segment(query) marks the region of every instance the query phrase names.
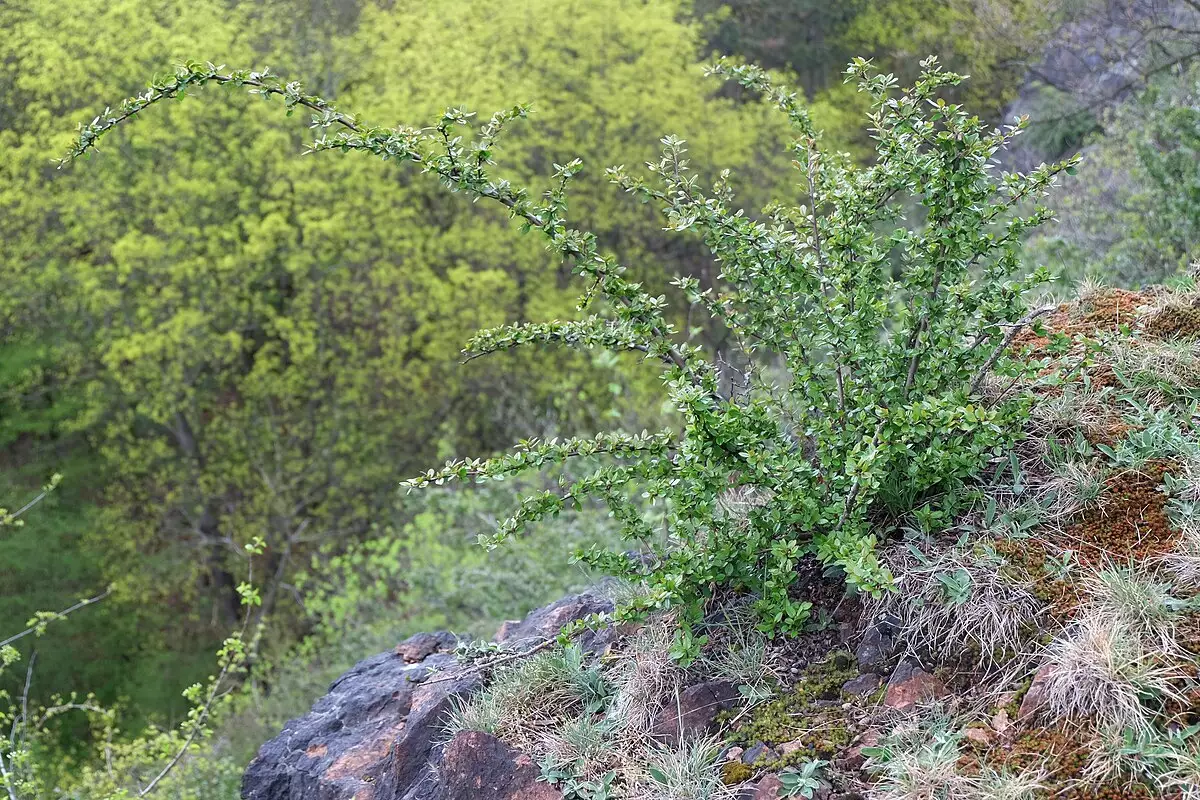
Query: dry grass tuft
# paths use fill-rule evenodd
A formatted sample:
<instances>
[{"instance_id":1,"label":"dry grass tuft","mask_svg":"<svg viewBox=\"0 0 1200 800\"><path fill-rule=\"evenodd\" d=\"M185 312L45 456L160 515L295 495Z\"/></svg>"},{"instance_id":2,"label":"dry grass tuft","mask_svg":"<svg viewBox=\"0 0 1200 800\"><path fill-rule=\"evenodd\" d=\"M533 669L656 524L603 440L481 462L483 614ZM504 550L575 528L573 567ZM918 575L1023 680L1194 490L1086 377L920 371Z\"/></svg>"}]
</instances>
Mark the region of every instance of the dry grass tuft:
<instances>
[{"instance_id":1,"label":"dry grass tuft","mask_svg":"<svg viewBox=\"0 0 1200 800\"><path fill-rule=\"evenodd\" d=\"M1182 695L1177 685L1186 676L1174 660L1148 647L1127 622L1104 614L1100 606L1093 605L1084 609L1080 617L1046 649L1045 663L1050 667L1045 684L1045 713L1057 720L1078 722L1091 719L1097 729L1110 731L1145 730L1151 726L1151 713L1143 701L1150 699L1182 701Z\"/></svg>"},{"instance_id":2,"label":"dry grass tuft","mask_svg":"<svg viewBox=\"0 0 1200 800\"><path fill-rule=\"evenodd\" d=\"M758 630L751 604L743 602L732 606L725 611L723 621L713 624L710 629L710 636L716 643L712 651L702 655L699 667L706 675L727 681L742 688L750 699L767 699L780 684L783 669L777 662L777 656L766 637Z\"/></svg>"},{"instance_id":3,"label":"dry grass tuft","mask_svg":"<svg viewBox=\"0 0 1200 800\"><path fill-rule=\"evenodd\" d=\"M644 750L645 772L633 778L628 796L631 800L733 800L736 791L723 783L719 758L722 748L721 742L714 738L700 738L685 742L675 749L659 748Z\"/></svg>"},{"instance_id":4,"label":"dry grass tuft","mask_svg":"<svg viewBox=\"0 0 1200 800\"><path fill-rule=\"evenodd\" d=\"M1163 569L1171 577L1178 588L1200 593L1200 521L1185 519L1178 524L1180 535L1173 550L1158 557Z\"/></svg>"},{"instance_id":5,"label":"dry grass tuft","mask_svg":"<svg viewBox=\"0 0 1200 800\"><path fill-rule=\"evenodd\" d=\"M1149 647L1164 654L1178 654L1177 629L1183 604L1173 593L1173 587L1131 564L1123 567L1112 565L1084 575L1080 581L1088 596L1086 602L1087 612L1098 618L1106 619L1123 629L1127 634L1146 642Z\"/></svg>"},{"instance_id":6,"label":"dry grass tuft","mask_svg":"<svg viewBox=\"0 0 1200 800\"><path fill-rule=\"evenodd\" d=\"M1044 603L1032 594L1032 585L1022 582L1003 569L1005 562L1000 556L960 547L954 547L920 560L910 550L895 551L892 556L894 573L898 575L898 590L868 602L867 612L874 618L889 615L899 620L900 637L916 650L925 650L940 658L955 660L967 650L977 653L977 663L986 668L998 667L1024 650L1025 642L1040 629L1045 610Z\"/></svg>"},{"instance_id":7,"label":"dry grass tuft","mask_svg":"<svg viewBox=\"0 0 1200 800\"><path fill-rule=\"evenodd\" d=\"M876 800L1031 800L1044 786L1047 772L1041 763L1017 772L1003 766L999 770L984 764L970 775L961 771L963 731L959 722L935 710L925 715L904 719L883 740L865 766L878 777L870 796Z\"/></svg>"},{"instance_id":8,"label":"dry grass tuft","mask_svg":"<svg viewBox=\"0 0 1200 800\"><path fill-rule=\"evenodd\" d=\"M619 764L621 754L615 741L616 725L610 718L584 714L544 733L540 749L558 765L572 765L580 778L594 779Z\"/></svg>"},{"instance_id":9,"label":"dry grass tuft","mask_svg":"<svg viewBox=\"0 0 1200 800\"><path fill-rule=\"evenodd\" d=\"M472 698L459 702L451 709L447 726L448 737L463 731L476 730L490 733L521 749L535 748L546 735L604 691L604 678L596 667L587 664L584 655L577 647L543 651L496 672L490 685Z\"/></svg>"},{"instance_id":10,"label":"dry grass tuft","mask_svg":"<svg viewBox=\"0 0 1200 800\"><path fill-rule=\"evenodd\" d=\"M669 654L674 628L666 618L657 618L646 624L638 633L631 644L630 648L614 671L612 679L616 689L616 695L610 707L609 716L616 721L621 739L626 747L635 746L647 740L653 722L663 708L664 700L678 683L680 670Z\"/></svg>"}]
</instances>

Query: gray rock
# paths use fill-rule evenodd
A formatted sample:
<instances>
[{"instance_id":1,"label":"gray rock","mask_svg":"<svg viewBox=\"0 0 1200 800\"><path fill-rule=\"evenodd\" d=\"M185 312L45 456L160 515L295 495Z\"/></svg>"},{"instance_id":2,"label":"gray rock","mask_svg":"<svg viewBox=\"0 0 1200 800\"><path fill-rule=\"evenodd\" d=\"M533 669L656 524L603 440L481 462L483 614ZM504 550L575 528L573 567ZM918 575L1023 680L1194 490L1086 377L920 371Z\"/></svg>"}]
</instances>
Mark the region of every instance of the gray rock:
<instances>
[{"instance_id":1,"label":"gray rock","mask_svg":"<svg viewBox=\"0 0 1200 800\"><path fill-rule=\"evenodd\" d=\"M243 800L454 800L477 797L504 800L521 797L543 800L561 795L546 784L528 785L530 769L536 782L537 769L501 743L476 737L459 740L455 750L441 745L446 718L455 701L480 689L479 673L460 664L447 652L456 642L454 635L443 632L414 635L393 650L360 662L331 685L328 694L317 701L308 714L288 722L280 734L262 746L242 777ZM593 613L609 612L612 604L595 593L569 597L532 613L522 622L513 624L503 640L519 647L523 639L542 641L556 635L562 626Z\"/></svg>"},{"instance_id":2,"label":"gray rock","mask_svg":"<svg viewBox=\"0 0 1200 800\"><path fill-rule=\"evenodd\" d=\"M522 622L509 621L502 624L494 639L498 643L518 646L523 642L539 642L557 635L565 625L595 614L611 613L614 609L612 601L597 592L586 592L564 598L552 604L533 611ZM587 650L597 652L607 645L609 636L607 631L586 632L576 640Z\"/></svg>"},{"instance_id":3,"label":"gray rock","mask_svg":"<svg viewBox=\"0 0 1200 800\"><path fill-rule=\"evenodd\" d=\"M718 713L733 707L740 701L740 694L732 683L725 681L709 681L688 687L680 693L677 702L673 699L669 700L652 725L651 734L660 741L670 746L675 746L687 739L704 735L713 729Z\"/></svg>"},{"instance_id":4,"label":"gray rock","mask_svg":"<svg viewBox=\"0 0 1200 800\"><path fill-rule=\"evenodd\" d=\"M881 678L874 673L868 672L860 675L846 682L842 687L843 692L848 694L860 696L868 694L878 689L882 682Z\"/></svg>"},{"instance_id":5,"label":"gray rock","mask_svg":"<svg viewBox=\"0 0 1200 800\"><path fill-rule=\"evenodd\" d=\"M772 749L762 742L758 742L745 751L742 756L742 763L749 765L754 765L760 761L775 758L776 754Z\"/></svg>"},{"instance_id":6,"label":"gray rock","mask_svg":"<svg viewBox=\"0 0 1200 800\"><path fill-rule=\"evenodd\" d=\"M880 625L872 625L865 630L855 650L855 655L861 672L886 673L895 650L895 645L892 637L886 634Z\"/></svg>"},{"instance_id":7,"label":"gray rock","mask_svg":"<svg viewBox=\"0 0 1200 800\"><path fill-rule=\"evenodd\" d=\"M396 739L405 734L417 687L430 675L430 665L409 665L397 654L392 651L364 660L338 679L307 715L290 721L278 736L264 744L243 775L242 794L245 800L334 800L371 797L378 782L388 783L384 770L386 758Z\"/></svg>"}]
</instances>

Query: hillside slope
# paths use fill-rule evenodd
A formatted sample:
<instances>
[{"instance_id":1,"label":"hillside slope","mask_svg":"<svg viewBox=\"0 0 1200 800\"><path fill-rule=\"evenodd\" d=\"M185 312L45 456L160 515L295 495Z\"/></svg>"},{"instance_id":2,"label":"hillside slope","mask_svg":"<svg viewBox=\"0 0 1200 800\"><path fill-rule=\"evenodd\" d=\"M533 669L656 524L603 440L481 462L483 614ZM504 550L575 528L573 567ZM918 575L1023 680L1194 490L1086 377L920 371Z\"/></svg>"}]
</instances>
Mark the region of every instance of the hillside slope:
<instances>
[{"instance_id":1,"label":"hillside slope","mask_svg":"<svg viewBox=\"0 0 1200 800\"><path fill-rule=\"evenodd\" d=\"M920 511L898 520L879 513L878 525L892 534L882 554L898 578L898 591L873 599L845 595L841 578L824 576L815 562L797 590L814 603L816 624L800 638L769 641L756 632L737 597L709 610L702 656L685 669L673 661L670 617L652 619L637 629L603 629L563 649L553 637L562 624L608 608L594 596L568 599L502 631L491 646L462 643L447 635L417 638L355 668L305 717L264 747L245 777L244 796L252 800L440 798L781 798L1103 798L1196 797L1200 780L1200 488L1200 292L1189 282L1181 288L1129 291L1088 287L1076 302L1045 309L1041 324L1013 336L1011 345L1038 367L1030 386L989 385L989 398L1028 388L1035 401L1026 437L970 488L955 526L938 532L923 530ZM342 695L366 690L369 698L336 719Z\"/></svg>"}]
</instances>

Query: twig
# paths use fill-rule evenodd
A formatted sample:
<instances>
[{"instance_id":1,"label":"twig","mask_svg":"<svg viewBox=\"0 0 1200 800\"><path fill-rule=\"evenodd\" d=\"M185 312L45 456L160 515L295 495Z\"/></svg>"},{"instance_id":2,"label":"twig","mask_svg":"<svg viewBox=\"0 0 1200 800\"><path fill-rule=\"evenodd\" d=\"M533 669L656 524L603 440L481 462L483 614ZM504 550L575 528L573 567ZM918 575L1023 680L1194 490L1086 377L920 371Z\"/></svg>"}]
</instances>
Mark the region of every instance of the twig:
<instances>
[{"instance_id":1,"label":"twig","mask_svg":"<svg viewBox=\"0 0 1200 800\"><path fill-rule=\"evenodd\" d=\"M438 678L423 681L423 685L430 685L458 679L471 671L495 667L531 656L547 648L557 642L557 638L550 638L527 650L499 657L483 662L477 662L467 666L465 670Z\"/></svg>"},{"instance_id":2,"label":"twig","mask_svg":"<svg viewBox=\"0 0 1200 800\"><path fill-rule=\"evenodd\" d=\"M111 587L100 594L94 597L82 600L74 605L55 614L56 618L60 618L107 597L112 591ZM35 625L15 634L0 642L0 647L3 647L24 637L38 630L42 626Z\"/></svg>"},{"instance_id":3,"label":"twig","mask_svg":"<svg viewBox=\"0 0 1200 800\"><path fill-rule=\"evenodd\" d=\"M246 636L251 626L251 621L254 616L252 603L247 602L245 615L238 640L242 649L241 654L227 653L224 657L225 662L219 674L213 682L208 697L190 726L189 734L183 743L164 767L144 788L140 789L136 797L141 798L151 793L157 786L179 763L203 729L216 701L228 693L221 691L222 684L233 666L245 661L248 657L248 646L246 642ZM251 559L247 577L248 583L253 579L253 563ZM261 631L262 621L260 617L258 625Z\"/></svg>"},{"instance_id":4,"label":"twig","mask_svg":"<svg viewBox=\"0 0 1200 800\"><path fill-rule=\"evenodd\" d=\"M21 700L21 713L20 718L22 727L21 732L22 744L24 743L26 728L25 726L28 720L28 699L31 686L33 671L37 655L37 651L35 650L31 653L27 667L26 676L23 688ZM17 719L14 718L12 730L10 737L10 742L15 740L16 736Z\"/></svg>"},{"instance_id":5,"label":"twig","mask_svg":"<svg viewBox=\"0 0 1200 800\"><path fill-rule=\"evenodd\" d=\"M1018 334L1038 318L1053 311L1058 306L1044 306L1031 312L1011 327L1000 344L996 347L976 374L970 386L970 392L973 394L977 393L988 373L1002 355L1009 347Z\"/></svg>"}]
</instances>

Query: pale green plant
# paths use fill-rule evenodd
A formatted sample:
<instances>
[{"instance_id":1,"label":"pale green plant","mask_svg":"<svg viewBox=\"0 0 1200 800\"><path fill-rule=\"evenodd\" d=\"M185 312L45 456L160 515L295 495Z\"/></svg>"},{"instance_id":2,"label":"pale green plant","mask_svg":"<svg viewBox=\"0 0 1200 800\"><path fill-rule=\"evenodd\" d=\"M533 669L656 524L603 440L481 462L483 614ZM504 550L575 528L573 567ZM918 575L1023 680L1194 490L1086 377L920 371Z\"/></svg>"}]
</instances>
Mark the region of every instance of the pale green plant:
<instances>
[{"instance_id":1,"label":"pale green plant","mask_svg":"<svg viewBox=\"0 0 1200 800\"><path fill-rule=\"evenodd\" d=\"M733 791L722 782L719 758L722 747L720 742L713 738L698 737L689 739L680 744L678 748L667 748L650 750L645 754L647 779L636 788L633 795L640 800L725 800L733 796Z\"/></svg>"}]
</instances>

